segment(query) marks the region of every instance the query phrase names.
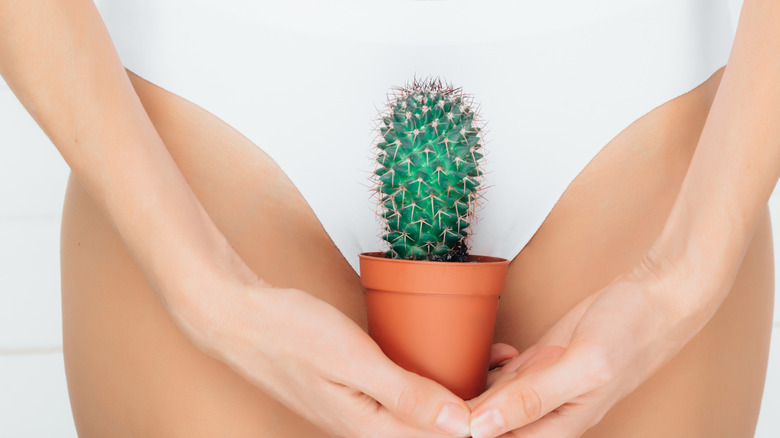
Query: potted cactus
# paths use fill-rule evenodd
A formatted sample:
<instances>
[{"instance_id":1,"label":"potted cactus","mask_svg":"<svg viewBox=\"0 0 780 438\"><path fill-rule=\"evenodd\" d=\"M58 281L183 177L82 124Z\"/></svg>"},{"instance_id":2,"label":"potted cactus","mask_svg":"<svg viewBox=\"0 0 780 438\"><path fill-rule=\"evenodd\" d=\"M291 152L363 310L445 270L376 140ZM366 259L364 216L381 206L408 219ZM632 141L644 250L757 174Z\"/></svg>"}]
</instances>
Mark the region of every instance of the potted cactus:
<instances>
[{"instance_id":1,"label":"potted cactus","mask_svg":"<svg viewBox=\"0 0 780 438\"><path fill-rule=\"evenodd\" d=\"M436 380L464 399L470 399L481 393L485 387L499 295L503 291L509 262L502 258L468 254L469 226L474 214L481 185L481 131L469 97L438 79L415 80L411 86L396 87L384 113L380 117L376 157L377 166L372 176L384 225L382 237L390 247L384 252L368 252L359 254L362 284L366 291L369 333L389 358L408 370Z\"/></svg>"}]
</instances>

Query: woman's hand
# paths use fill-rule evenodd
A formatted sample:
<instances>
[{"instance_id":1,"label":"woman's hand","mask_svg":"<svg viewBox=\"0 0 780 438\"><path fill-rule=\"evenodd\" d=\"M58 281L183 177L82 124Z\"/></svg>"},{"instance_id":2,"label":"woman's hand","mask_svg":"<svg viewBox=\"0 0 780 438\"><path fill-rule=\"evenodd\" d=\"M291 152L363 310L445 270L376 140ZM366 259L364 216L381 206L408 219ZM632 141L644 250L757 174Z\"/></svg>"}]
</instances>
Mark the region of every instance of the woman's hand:
<instances>
[{"instance_id":1,"label":"woman's hand","mask_svg":"<svg viewBox=\"0 0 780 438\"><path fill-rule=\"evenodd\" d=\"M228 364L232 369L294 411L331 434L349 437L465 437L469 435L469 410L465 402L438 384L401 368L385 356L375 342L354 322L335 308L305 292L294 288L276 288L266 284L246 287L241 290L220 292L218 302L214 298L214 307L185 315L192 327L210 327L208 333L190 337L200 349ZM200 315L200 320L192 320L194 314Z\"/></svg>"},{"instance_id":2,"label":"woman's hand","mask_svg":"<svg viewBox=\"0 0 780 438\"><path fill-rule=\"evenodd\" d=\"M474 438L494 437L503 434L513 437L577 437L600 420L615 403L636 388L672 358L710 319L729 291L755 229L780 176L780 82L776 81L780 71L780 2L744 0L728 62L684 180L664 228L639 267L578 304L535 345L492 375L492 386L482 395L468 403L473 407L471 429Z\"/></svg>"},{"instance_id":3,"label":"woman's hand","mask_svg":"<svg viewBox=\"0 0 780 438\"><path fill-rule=\"evenodd\" d=\"M584 299L551 328L535 345L490 373L488 390L468 403L473 408L471 430L474 438L511 437L532 437L569 438L579 437L598 422L615 403L630 393L672 358L706 322L707 306L699 306L695 316L687 310L675 296L684 295L692 283L678 273L658 275L646 263L640 268L620 276L608 286Z\"/></svg>"}]
</instances>

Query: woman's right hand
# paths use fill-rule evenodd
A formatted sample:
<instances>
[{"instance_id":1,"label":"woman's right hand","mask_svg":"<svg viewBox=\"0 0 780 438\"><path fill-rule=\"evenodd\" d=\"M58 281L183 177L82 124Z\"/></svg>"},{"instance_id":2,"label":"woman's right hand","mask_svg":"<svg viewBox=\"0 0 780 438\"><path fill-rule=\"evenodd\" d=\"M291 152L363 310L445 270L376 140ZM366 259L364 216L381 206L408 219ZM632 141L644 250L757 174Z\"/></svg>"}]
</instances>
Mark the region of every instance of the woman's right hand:
<instances>
[{"instance_id":1,"label":"woman's right hand","mask_svg":"<svg viewBox=\"0 0 780 438\"><path fill-rule=\"evenodd\" d=\"M162 141L131 84L93 0L7 0L0 3L0 74L62 155L102 214L108 218L156 294L184 333L200 349L226 363L251 382L308 419L332 433L348 436L467 436L469 412L465 403L436 383L405 371L393 364L357 325L331 306L300 290L274 288L253 280L234 287L235 281L208 281L212 278L232 278L237 255L200 203ZM446 429L460 432L448 435L435 432L437 423Z\"/></svg>"},{"instance_id":2,"label":"woman's right hand","mask_svg":"<svg viewBox=\"0 0 780 438\"><path fill-rule=\"evenodd\" d=\"M288 407L331 434L349 437L465 437L470 435L469 426L470 412L465 402L437 383L400 368L384 355L379 347L357 324L331 305L299 289L273 287L262 281L247 288L220 292L218 305L197 313L203 320L190 322L193 327L209 327L208 332L199 329L200 336L189 336L200 349L229 365L232 369Z\"/></svg>"}]
</instances>

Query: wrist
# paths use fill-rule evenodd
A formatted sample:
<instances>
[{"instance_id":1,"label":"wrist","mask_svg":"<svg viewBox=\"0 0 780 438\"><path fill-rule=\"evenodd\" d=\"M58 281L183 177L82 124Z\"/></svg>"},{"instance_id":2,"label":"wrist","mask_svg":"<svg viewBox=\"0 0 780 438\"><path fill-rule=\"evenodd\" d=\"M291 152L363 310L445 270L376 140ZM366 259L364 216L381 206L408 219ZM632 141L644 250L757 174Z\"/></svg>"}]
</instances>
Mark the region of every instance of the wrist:
<instances>
[{"instance_id":1,"label":"wrist","mask_svg":"<svg viewBox=\"0 0 780 438\"><path fill-rule=\"evenodd\" d=\"M635 272L642 281L650 285L651 294L663 302L670 313L682 319L690 316L694 307L687 296L680 290L685 281L692 278L694 272L684 257L679 257L678 253L668 251L654 244L643 256Z\"/></svg>"},{"instance_id":2,"label":"wrist","mask_svg":"<svg viewBox=\"0 0 780 438\"><path fill-rule=\"evenodd\" d=\"M226 341L225 333L231 331L231 327L239 323L248 309L254 308L249 301L254 295L272 289L271 285L258 277L243 261L226 240L200 267L193 267L183 274L174 289L169 295L171 301L167 303L169 313L176 324L189 340L198 348L211 356L221 360Z\"/></svg>"},{"instance_id":3,"label":"wrist","mask_svg":"<svg viewBox=\"0 0 780 438\"><path fill-rule=\"evenodd\" d=\"M675 325L685 327L685 332L697 333L709 320L717 309L730 288L731 282L725 272L705 257L694 257L680 248L665 247L656 243L645 254L633 274L644 283L648 284L651 298Z\"/></svg>"}]
</instances>

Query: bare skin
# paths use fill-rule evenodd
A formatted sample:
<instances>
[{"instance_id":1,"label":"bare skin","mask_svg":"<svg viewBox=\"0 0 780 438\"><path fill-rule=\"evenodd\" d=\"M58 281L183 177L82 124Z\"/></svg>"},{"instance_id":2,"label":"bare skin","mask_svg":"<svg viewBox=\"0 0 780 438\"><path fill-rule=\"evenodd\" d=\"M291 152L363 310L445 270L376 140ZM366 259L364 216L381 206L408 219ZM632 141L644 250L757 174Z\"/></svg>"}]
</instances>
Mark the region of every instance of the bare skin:
<instances>
[{"instance_id":1,"label":"bare skin","mask_svg":"<svg viewBox=\"0 0 780 438\"><path fill-rule=\"evenodd\" d=\"M328 435L278 402L225 365L194 346L171 319L118 236L77 179L70 177L63 214L62 261L64 345L69 391L79 436L242 437L311 437ZM660 233L682 183L723 71L719 71L698 88L651 111L616 136L573 181L527 246L511 263L507 286L501 302L496 339L524 350L581 300L636 264ZM158 133L202 205L247 265L261 278L278 287L296 287L325 300L365 328L365 308L358 277L334 245L303 198L278 166L256 145L206 111L129 73L133 86ZM759 409L767 361L774 285L771 230L768 209L764 211L729 295L704 329L672 360L631 395L619 402L585 437L752 437Z\"/></svg>"},{"instance_id":2,"label":"bare skin","mask_svg":"<svg viewBox=\"0 0 780 438\"><path fill-rule=\"evenodd\" d=\"M405 371L386 358L364 331L363 303L356 277L283 174L260 150L213 117L128 75L91 0L26 0L0 1L0 73L73 170L63 218L63 303L66 363L77 426L85 436L127 434L159 436L275 433L308 436L318 435L286 408L328 433L350 437L440 438L446 436L576 438L592 427L623 436L657 428L658 421L673 424L665 435L748 436L754 425L765 368L773 284L767 201L780 176L780 84L775 80L780 72L780 2L745 0L728 65L719 79L654 111L621 133L583 172L512 267L511 279L497 337L515 345L498 344L493 360L508 360L491 374L491 386L475 400L463 401L433 381ZM670 412L652 420L660 404Z\"/></svg>"}]
</instances>

